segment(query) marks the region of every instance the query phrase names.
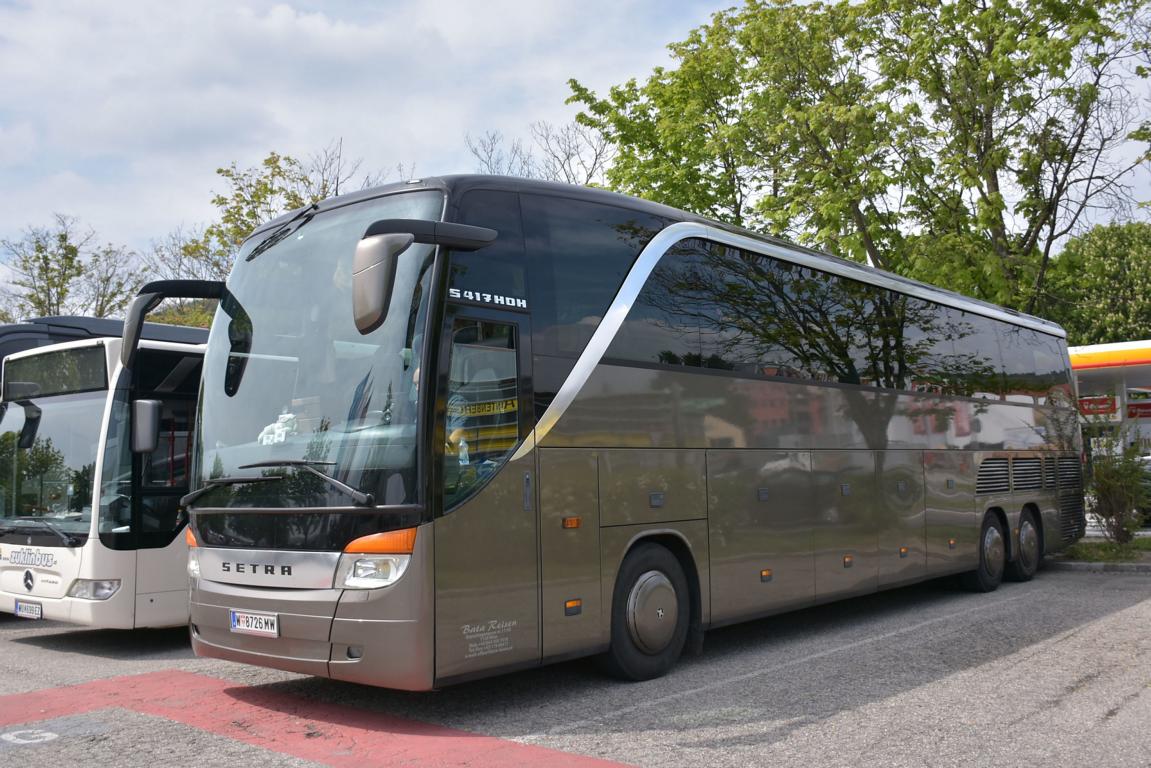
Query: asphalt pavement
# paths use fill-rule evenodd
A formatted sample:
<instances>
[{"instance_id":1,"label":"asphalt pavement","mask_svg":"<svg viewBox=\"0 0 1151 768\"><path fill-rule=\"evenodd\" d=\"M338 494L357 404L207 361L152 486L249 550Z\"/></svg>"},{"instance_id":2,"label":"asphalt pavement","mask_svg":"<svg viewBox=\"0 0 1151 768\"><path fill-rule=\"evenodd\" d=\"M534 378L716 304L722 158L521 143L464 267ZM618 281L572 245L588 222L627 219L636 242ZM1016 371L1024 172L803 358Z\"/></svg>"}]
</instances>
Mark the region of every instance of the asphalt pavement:
<instances>
[{"instance_id":1,"label":"asphalt pavement","mask_svg":"<svg viewBox=\"0 0 1151 768\"><path fill-rule=\"evenodd\" d=\"M1151 767L1151 574L1045 571L1029 584L1007 584L987 596L964 593L944 580L709 632L703 655L686 659L665 679L629 685L604 678L591 660L578 661L422 694L381 690L191 656L184 630L128 632L80 630L59 624L0 617L0 761L74 765L170 766L239 765L590 765L598 760L644 766L1016 766L1029 764Z\"/></svg>"}]
</instances>

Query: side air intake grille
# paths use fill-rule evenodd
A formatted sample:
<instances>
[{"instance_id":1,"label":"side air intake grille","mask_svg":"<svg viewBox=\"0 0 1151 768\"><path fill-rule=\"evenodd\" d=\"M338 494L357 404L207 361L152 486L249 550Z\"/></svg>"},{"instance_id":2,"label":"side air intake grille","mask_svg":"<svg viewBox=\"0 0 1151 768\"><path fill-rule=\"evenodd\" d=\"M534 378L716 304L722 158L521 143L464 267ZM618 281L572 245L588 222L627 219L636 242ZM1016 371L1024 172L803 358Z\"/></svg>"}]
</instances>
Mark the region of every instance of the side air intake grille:
<instances>
[{"instance_id":1,"label":"side air intake grille","mask_svg":"<svg viewBox=\"0 0 1151 768\"><path fill-rule=\"evenodd\" d=\"M1077 457L1060 457L1058 460L1058 484L1060 490L1076 490L1081 491L1083 487L1083 483L1082 472L1080 462Z\"/></svg>"},{"instance_id":2,"label":"side air intake grille","mask_svg":"<svg viewBox=\"0 0 1151 768\"><path fill-rule=\"evenodd\" d=\"M979 468L976 483L976 495L1006 493L1010 491L1009 472L1009 463L1007 458L991 458L983 460Z\"/></svg>"},{"instance_id":3,"label":"side air intake grille","mask_svg":"<svg viewBox=\"0 0 1151 768\"><path fill-rule=\"evenodd\" d=\"M1081 465L1078 457L1059 457L1057 461L1058 467L1060 530L1064 544L1083 535L1085 528L1083 480Z\"/></svg>"},{"instance_id":4,"label":"side air intake grille","mask_svg":"<svg viewBox=\"0 0 1151 768\"><path fill-rule=\"evenodd\" d=\"M1044 483L1043 487L1046 489L1055 489L1057 485L1056 458L1052 457L1048 457L1044 459Z\"/></svg>"},{"instance_id":5,"label":"side air intake grille","mask_svg":"<svg viewBox=\"0 0 1151 768\"><path fill-rule=\"evenodd\" d=\"M1067 543L1083 535L1085 530L1084 499L1081 493L1067 494L1059 499L1060 527L1063 542Z\"/></svg>"},{"instance_id":6,"label":"side air intake grille","mask_svg":"<svg viewBox=\"0 0 1151 768\"><path fill-rule=\"evenodd\" d=\"M1042 462L1040 458L1015 458L1012 463L1012 487L1014 491L1037 490L1042 487L1043 481Z\"/></svg>"}]
</instances>

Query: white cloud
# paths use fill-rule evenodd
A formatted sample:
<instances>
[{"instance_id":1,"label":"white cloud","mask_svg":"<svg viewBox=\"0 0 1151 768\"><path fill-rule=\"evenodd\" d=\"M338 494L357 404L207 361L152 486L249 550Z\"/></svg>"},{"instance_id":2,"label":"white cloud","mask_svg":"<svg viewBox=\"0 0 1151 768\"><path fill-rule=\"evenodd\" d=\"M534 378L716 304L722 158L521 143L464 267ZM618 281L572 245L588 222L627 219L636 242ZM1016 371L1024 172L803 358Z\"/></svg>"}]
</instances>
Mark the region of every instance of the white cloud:
<instances>
[{"instance_id":1,"label":"white cloud","mask_svg":"<svg viewBox=\"0 0 1151 768\"><path fill-rule=\"evenodd\" d=\"M577 110L564 104L569 76L601 91L666 61L666 47L726 4L717 0L585 0L575 3L516 0L394 0L385 3L241 2L155 3L125 0L105 3L69 2L0 4L0 62L5 94L0 104L0 237L10 237L26 226L47 223L53 211L77 215L104 239L140 248L178 226L209 220L211 190L221 188L213 170L230 162L254 166L270 149L303 157L342 136L347 154L365 158L365 168L391 169L400 162L425 175L473 170L463 135L493 129L520 135L533 120L567 121Z\"/></svg>"}]
</instances>

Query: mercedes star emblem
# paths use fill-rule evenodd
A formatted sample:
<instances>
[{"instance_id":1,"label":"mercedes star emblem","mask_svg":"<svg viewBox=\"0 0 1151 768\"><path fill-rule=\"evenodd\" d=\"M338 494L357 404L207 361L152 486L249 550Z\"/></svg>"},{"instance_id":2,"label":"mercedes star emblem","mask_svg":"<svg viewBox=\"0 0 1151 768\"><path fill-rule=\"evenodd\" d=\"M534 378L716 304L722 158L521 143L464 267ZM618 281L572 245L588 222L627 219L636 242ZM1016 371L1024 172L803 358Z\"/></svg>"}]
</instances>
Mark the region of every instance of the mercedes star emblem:
<instances>
[{"instance_id":1,"label":"mercedes star emblem","mask_svg":"<svg viewBox=\"0 0 1151 768\"><path fill-rule=\"evenodd\" d=\"M23 577L23 583L27 591L32 591L34 584L34 578L33 573L29 570L25 570Z\"/></svg>"}]
</instances>

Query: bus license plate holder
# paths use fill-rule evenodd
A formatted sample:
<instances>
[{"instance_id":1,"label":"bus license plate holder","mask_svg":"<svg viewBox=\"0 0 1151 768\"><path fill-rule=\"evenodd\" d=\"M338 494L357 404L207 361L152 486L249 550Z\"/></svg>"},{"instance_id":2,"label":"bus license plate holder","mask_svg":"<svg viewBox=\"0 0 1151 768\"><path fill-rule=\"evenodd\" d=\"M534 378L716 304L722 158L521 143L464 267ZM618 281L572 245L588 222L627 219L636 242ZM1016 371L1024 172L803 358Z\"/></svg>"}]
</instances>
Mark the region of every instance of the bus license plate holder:
<instances>
[{"instance_id":1,"label":"bus license plate holder","mask_svg":"<svg viewBox=\"0 0 1151 768\"><path fill-rule=\"evenodd\" d=\"M43 611L41 603L18 600L16 600L14 614L18 617L35 620L39 620L43 618Z\"/></svg>"},{"instance_id":2,"label":"bus license plate holder","mask_svg":"<svg viewBox=\"0 0 1151 768\"><path fill-rule=\"evenodd\" d=\"M278 614L248 611L241 611L229 609L230 631L236 633L275 638L279 637L279 623Z\"/></svg>"}]
</instances>

